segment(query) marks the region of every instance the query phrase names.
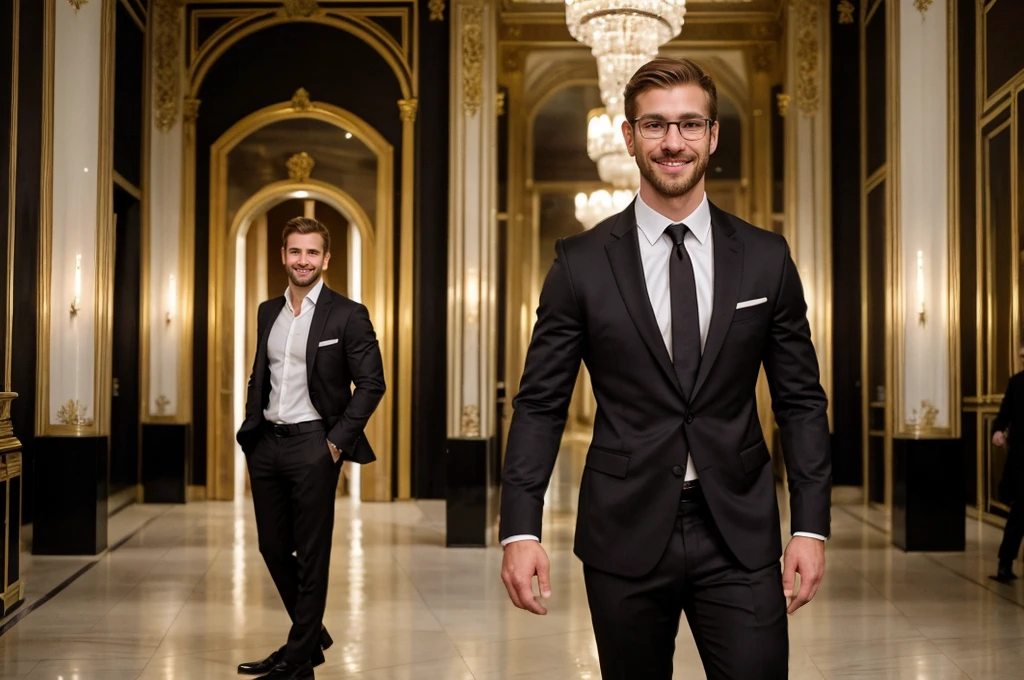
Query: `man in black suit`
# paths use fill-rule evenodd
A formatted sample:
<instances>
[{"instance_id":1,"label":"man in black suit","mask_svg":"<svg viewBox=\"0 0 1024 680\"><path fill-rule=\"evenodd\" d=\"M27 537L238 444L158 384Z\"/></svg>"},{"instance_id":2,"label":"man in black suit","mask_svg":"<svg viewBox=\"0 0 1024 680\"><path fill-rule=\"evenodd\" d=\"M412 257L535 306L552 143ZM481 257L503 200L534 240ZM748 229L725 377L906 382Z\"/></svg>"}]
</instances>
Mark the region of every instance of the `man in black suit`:
<instances>
[{"instance_id":1,"label":"man in black suit","mask_svg":"<svg viewBox=\"0 0 1024 680\"><path fill-rule=\"evenodd\" d=\"M999 564L997 573L993 578L998 581L1007 582L1017 578L1013 571L1013 563L1019 554L1024 534L1024 501L1020 500L1021 492L1024 487L1024 463L1021 459L1024 454L1024 407L1024 372L1019 372L1010 378L997 416L993 423L992 443L1000 448L1009 442L1009 449L999 488L1000 499L1010 504L1010 509L998 555ZM1020 358L1024 361L1024 346L1018 350Z\"/></svg>"},{"instance_id":2,"label":"man in black suit","mask_svg":"<svg viewBox=\"0 0 1024 680\"><path fill-rule=\"evenodd\" d=\"M363 430L385 392L382 359L366 307L327 288L320 277L330 261L330 235L325 227L313 219L300 217L289 220L283 232L282 258L290 283L284 295L260 304L257 319L257 351L248 387L245 420L236 437L246 456L259 537L259 547L293 624L286 644L263 660L240 664L238 673L261 674L268 680L305 680L314 677L313 667L324 662L323 650L333 643L322 623L325 610L336 490L341 469L347 459L363 465L376 460Z\"/></svg>"},{"instance_id":3,"label":"man in black suit","mask_svg":"<svg viewBox=\"0 0 1024 680\"><path fill-rule=\"evenodd\" d=\"M581 359L588 367L598 407L580 490L574 552L582 561L603 680L655 680L672 677L674 648L681 612L685 612L709 680L746 680L788 677L787 596L790 614L812 598L824 574L824 542L830 527L830 454L826 402L811 341L801 283L784 238L752 226L708 203L703 176L718 140L716 88L711 78L690 60L657 59L638 69L625 90L624 139L642 174L639 195L627 209L590 230L557 242L555 260L542 290L538 315L510 430L503 479L500 535L504 548L502 578L515 605L541 615L547 611L535 598L532 582L536 574L542 598L550 595L549 562L540 542L544 494L550 480ZM755 386L762 363L766 369L789 477L793 537L787 545L783 573L779 514L769 452L756 414Z\"/></svg>"}]
</instances>

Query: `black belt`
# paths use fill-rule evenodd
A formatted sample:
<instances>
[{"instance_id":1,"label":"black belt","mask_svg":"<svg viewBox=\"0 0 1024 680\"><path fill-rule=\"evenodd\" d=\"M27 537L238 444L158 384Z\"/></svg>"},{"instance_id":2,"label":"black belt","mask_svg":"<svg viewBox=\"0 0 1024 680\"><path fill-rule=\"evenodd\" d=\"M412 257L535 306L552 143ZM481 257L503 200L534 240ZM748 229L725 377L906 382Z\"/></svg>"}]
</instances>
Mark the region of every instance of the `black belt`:
<instances>
[{"instance_id":1,"label":"black belt","mask_svg":"<svg viewBox=\"0 0 1024 680\"><path fill-rule=\"evenodd\" d=\"M267 429L278 437L290 437L315 432L322 432L325 428L323 420L316 420L292 424L282 424L267 422Z\"/></svg>"},{"instance_id":2,"label":"black belt","mask_svg":"<svg viewBox=\"0 0 1024 680\"><path fill-rule=\"evenodd\" d=\"M683 481L680 499L680 503L693 503L703 501L703 495L699 480Z\"/></svg>"}]
</instances>

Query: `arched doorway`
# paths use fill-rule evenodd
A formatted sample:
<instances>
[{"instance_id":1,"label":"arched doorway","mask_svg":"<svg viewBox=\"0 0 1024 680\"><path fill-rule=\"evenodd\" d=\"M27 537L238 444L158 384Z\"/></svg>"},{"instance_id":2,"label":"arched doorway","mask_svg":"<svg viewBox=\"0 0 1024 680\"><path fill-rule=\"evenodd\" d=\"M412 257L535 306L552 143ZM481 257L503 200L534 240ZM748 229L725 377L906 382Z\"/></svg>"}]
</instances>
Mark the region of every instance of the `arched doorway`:
<instances>
[{"instance_id":1,"label":"arched doorway","mask_svg":"<svg viewBox=\"0 0 1024 680\"><path fill-rule=\"evenodd\" d=\"M245 236L254 218L290 197L306 196L322 202L341 213L357 231L359 244L359 295L368 308L381 345L386 377L394 376L394 359L389 340L395 315L393 221L393 150L390 144L366 122L339 107L297 99L256 111L234 125L211 148L210 196L208 378L207 435L208 457L207 488L210 499L230 500L236 496L237 462L235 440L241 386L247 381L250 357L244 356L245 297ZM364 500L391 500L393 398L389 390L370 423L367 431L379 460L361 471L359 496Z\"/></svg>"}]
</instances>

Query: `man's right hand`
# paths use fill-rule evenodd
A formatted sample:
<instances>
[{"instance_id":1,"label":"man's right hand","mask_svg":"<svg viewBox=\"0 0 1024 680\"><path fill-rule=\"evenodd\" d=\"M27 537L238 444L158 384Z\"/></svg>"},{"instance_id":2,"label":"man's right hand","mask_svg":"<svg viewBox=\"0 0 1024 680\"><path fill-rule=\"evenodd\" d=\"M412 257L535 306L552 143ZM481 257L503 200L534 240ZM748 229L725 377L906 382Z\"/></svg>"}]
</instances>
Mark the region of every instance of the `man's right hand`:
<instances>
[{"instance_id":1,"label":"man's right hand","mask_svg":"<svg viewBox=\"0 0 1024 680\"><path fill-rule=\"evenodd\" d=\"M543 616L547 611L536 599L533 589L533 577L537 575L540 594L544 599L551 596L549 565L549 561L545 551L538 541L530 539L509 542L504 548L504 552L501 576L511 600L517 607Z\"/></svg>"},{"instance_id":2,"label":"man's right hand","mask_svg":"<svg viewBox=\"0 0 1024 680\"><path fill-rule=\"evenodd\" d=\"M998 431L993 434L992 441L995 446L1000 447L1004 446L1005 442L1005 436L1002 431Z\"/></svg>"}]
</instances>

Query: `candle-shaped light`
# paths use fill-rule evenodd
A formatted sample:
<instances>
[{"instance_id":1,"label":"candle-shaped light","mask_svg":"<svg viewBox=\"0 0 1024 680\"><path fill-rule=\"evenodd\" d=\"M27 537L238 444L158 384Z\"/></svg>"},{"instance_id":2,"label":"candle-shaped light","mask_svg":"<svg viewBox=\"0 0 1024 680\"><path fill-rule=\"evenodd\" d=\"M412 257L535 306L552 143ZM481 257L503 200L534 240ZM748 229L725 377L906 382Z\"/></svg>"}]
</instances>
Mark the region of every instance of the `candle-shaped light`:
<instances>
[{"instance_id":1,"label":"candle-shaped light","mask_svg":"<svg viewBox=\"0 0 1024 680\"><path fill-rule=\"evenodd\" d=\"M917 291L918 315L919 325L924 326L926 322L926 313L924 295L923 253L923 251L917 250Z\"/></svg>"},{"instance_id":2,"label":"candle-shaped light","mask_svg":"<svg viewBox=\"0 0 1024 680\"><path fill-rule=\"evenodd\" d=\"M169 325L176 311L177 295L176 283L176 279L174 275L170 275L168 279L167 296L167 304L166 321Z\"/></svg>"},{"instance_id":3,"label":"candle-shaped light","mask_svg":"<svg viewBox=\"0 0 1024 680\"><path fill-rule=\"evenodd\" d=\"M80 311L81 293L81 253L76 254L75 263L74 286L73 298L70 309L71 316L75 316Z\"/></svg>"}]
</instances>

